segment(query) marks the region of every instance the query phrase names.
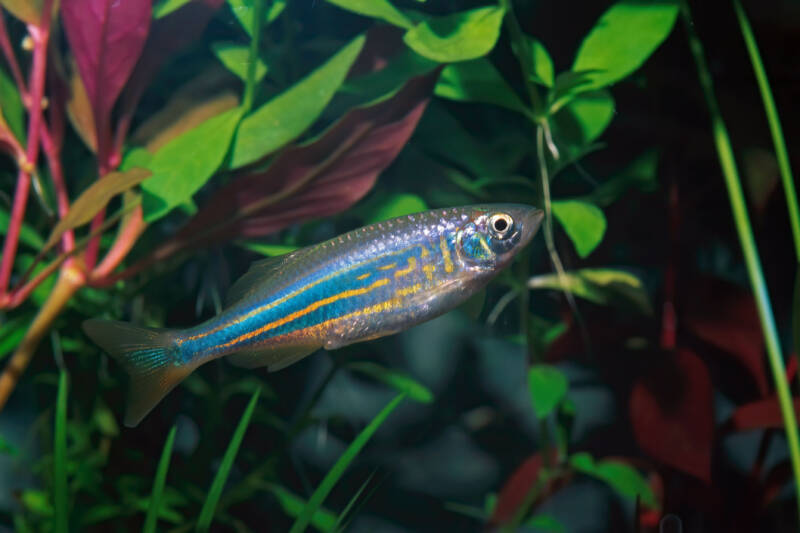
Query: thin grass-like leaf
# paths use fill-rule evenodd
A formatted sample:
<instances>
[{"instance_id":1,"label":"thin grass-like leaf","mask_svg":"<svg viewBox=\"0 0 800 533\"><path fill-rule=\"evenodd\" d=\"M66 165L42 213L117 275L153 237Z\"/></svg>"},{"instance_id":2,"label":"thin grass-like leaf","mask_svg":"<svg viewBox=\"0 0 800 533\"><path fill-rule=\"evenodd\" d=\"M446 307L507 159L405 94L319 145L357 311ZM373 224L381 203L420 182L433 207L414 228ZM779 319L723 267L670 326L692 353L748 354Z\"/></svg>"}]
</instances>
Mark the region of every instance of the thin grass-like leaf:
<instances>
[{"instance_id":1,"label":"thin grass-like leaf","mask_svg":"<svg viewBox=\"0 0 800 533\"><path fill-rule=\"evenodd\" d=\"M156 529L158 515L161 505L167 473L168 471L177 427L173 426L170 431L165 442L156 472L145 522L143 529L143 533L155 533Z\"/></svg>"},{"instance_id":2,"label":"thin grass-like leaf","mask_svg":"<svg viewBox=\"0 0 800 533\"><path fill-rule=\"evenodd\" d=\"M308 526L311 518L341 477L350 464L380 426L405 397L406 393L401 393L382 409L369 425L363 429L336 462L323 479L308 501L303 511L293 524L290 533L302 533Z\"/></svg>"},{"instance_id":3,"label":"thin grass-like leaf","mask_svg":"<svg viewBox=\"0 0 800 533\"><path fill-rule=\"evenodd\" d=\"M348 503L338 516L333 529L337 533L345 530L348 523L352 520L353 516L348 516L353 509L357 509L356 504L359 502L361 495L367 487L375 475L373 471L367 478L349 500Z\"/></svg>"},{"instance_id":4,"label":"thin grass-like leaf","mask_svg":"<svg viewBox=\"0 0 800 533\"><path fill-rule=\"evenodd\" d=\"M196 530L202 532L208 531L218 502L227 479L260 395L261 389L256 389L253 394L241 418L229 443L219 468L210 488L197 521Z\"/></svg>"},{"instance_id":5,"label":"thin grass-like leaf","mask_svg":"<svg viewBox=\"0 0 800 533\"><path fill-rule=\"evenodd\" d=\"M696 32L688 3L684 0L680 3L690 47L696 63L700 84L704 94L711 119L713 135L722 171L728 191L732 211L764 335L768 360L773 376L783 419L795 482L798 513L800 513L800 452L800 438L798 438L798 427L788 383L786 379L780 343L768 292L755 240L749 218L732 145L714 93L713 81L706 60L702 44Z\"/></svg>"},{"instance_id":6,"label":"thin grass-like leaf","mask_svg":"<svg viewBox=\"0 0 800 533\"><path fill-rule=\"evenodd\" d=\"M66 370L62 369L59 376L54 429L54 493L55 525L54 532L59 533L66 533L68 528L67 474L66 459L66 437L68 378Z\"/></svg>"}]
</instances>

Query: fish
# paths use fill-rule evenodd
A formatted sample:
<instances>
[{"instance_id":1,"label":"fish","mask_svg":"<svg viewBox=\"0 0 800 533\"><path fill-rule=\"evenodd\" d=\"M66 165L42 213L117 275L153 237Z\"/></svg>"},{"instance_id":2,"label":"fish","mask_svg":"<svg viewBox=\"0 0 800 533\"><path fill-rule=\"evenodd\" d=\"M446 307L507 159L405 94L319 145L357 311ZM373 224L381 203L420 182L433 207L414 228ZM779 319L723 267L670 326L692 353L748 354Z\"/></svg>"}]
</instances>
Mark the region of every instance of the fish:
<instances>
[{"instance_id":1,"label":"fish","mask_svg":"<svg viewBox=\"0 0 800 533\"><path fill-rule=\"evenodd\" d=\"M542 222L542 210L522 204L486 204L430 210L375 223L290 253L253 263L248 271L230 287L224 309L216 316L187 330L146 328L123 322L89 318L83 324L83 331L130 374L129 395L124 424L134 427L177 385L202 364L223 357L235 365L247 368L267 367L269 371L281 370L320 349L331 350L397 333L452 310L486 285L530 242Z\"/></svg>"}]
</instances>

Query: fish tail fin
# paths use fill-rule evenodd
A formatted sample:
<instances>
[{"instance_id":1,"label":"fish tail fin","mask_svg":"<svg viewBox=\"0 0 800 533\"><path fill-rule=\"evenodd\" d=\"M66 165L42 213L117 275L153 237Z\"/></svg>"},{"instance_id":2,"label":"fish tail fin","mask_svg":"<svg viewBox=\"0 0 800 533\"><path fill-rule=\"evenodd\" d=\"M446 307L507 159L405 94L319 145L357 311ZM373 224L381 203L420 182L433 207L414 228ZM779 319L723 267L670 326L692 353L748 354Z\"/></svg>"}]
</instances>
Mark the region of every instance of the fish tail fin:
<instances>
[{"instance_id":1,"label":"fish tail fin","mask_svg":"<svg viewBox=\"0 0 800 533\"><path fill-rule=\"evenodd\" d=\"M124 424L129 427L135 426L177 385L196 368L198 364L182 363L176 341L176 332L169 330L140 327L122 322L91 319L83 323L84 332L123 367L131 378L128 401Z\"/></svg>"}]
</instances>

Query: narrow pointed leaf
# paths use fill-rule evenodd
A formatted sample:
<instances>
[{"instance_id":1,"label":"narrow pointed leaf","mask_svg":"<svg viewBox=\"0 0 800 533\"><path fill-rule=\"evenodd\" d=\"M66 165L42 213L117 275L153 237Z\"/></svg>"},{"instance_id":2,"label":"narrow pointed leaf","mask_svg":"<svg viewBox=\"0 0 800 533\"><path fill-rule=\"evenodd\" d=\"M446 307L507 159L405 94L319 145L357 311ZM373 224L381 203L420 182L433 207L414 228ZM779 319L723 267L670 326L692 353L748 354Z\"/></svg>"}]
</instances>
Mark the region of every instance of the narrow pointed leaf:
<instances>
[{"instance_id":1,"label":"narrow pointed leaf","mask_svg":"<svg viewBox=\"0 0 800 533\"><path fill-rule=\"evenodd\" d=\"M633 308L645 314L651 314L652 310L647 293L642 282L634 275L624 271L609 269L581 269L565 272L563 277L555 273L535 276L529 280L527 285L531 289L545 289L566 290L577 296L601 305L613 305L625 308Z\"/></svg>"},{"instance_id":2,"label":"narrow pointed leaf","mask_svg":"<svg viewBox=\"0 0 800 533\"><path fill-rule=\"evenodd\" d=\"M0 66L0 111L7 124L9 129L16 139L22 144L26 137L25 126L25 109L20 96L19 91L14 82L4 69Z\"/></svg>"},{"instance_id":3,"label":"narrow pointed leaf","mask_svg":"<svg viewBox=\"0 0 800 533\"><path fill-rule=\"evenodd\" d=\"M252 39L253 34L253 19L254 13L253 4L254 0L226 0L232 12L239 21L242 27ZM265 22L268 24L277 19L286 7L286 0L274 0L268 3L268 7L264 11Z\"/></svg>"},{"instance_id":4,"label":"narrow pointed leaf","mask_svg":"<svg viewBox=\"0 0 800 533\"><path fill-rule=\"evenodd\" d=\"M422 21L407 32L404 37L405 43L418 54L433 60L445 63L474 59L488 54L494 47L500 35L500 30L505 11L500 7L484 7Z\"/></svg>"},{"instance_id":5,"label":"narrow pointed leaf","mask_svg":"<svg viewBox=\"0 0 800 533\"><path fill-rule=\"evenodd\" d=\"M368 17L374 18L405 29L413 28L413 23L409 18L396 8L387 0L328 0L328 2L346 10Z\"/></svg>"},{"instance_id":6,"label":"narrow pointed leaf","mask_svg":"<svg viewBox=\"0 0 800 533\"><path fill-rule=\"evenodd\" d=\"M198 518L196 530L202 532L208 530L212 522L216 507L245 434L262 389L258 388L254 392L237 426L225 452L221 463L210 488Z\"/></svg>"},{"instance_id":7,"label":"narrow pointed leaf","mask_svg":"<svg viewBox=\"0 0 800 533\"><path fill-rule=\"evenodd\" d=\"M648 508L659 508L654 492L645 478L634 468L622 461L609 459L597 461L588 453L583 452L573 455L569 461L571 466L580 472L598 479L602 480L621 495L633 501L638 497Z\"/></svg>"},{"instance_id":8,"label":"narrow pointed leaf","mask_svg":"<svg viewBox=\"0 0 800 533\"><path fill-rule=\"evenodd\" d=\"M165 483L176 433L177 426L173 426L170 430L164 445L157 469L152 489L147 513L143 529L143 533L155 533L157 524L158 510L161 508Z\"/></svg>"},{"instance_id":9,"label":"narrow pointed leaf","mask_svg":"<svg viewBox=\"0 0 800 533\"><path fill-rule=\"evenodd\" d=\"M312 517L317 511L350 464L354 460L376 431L407 395L399 394L377 414L373 420L364 428L331 468L312 495L301 514L293 524L290 533L302 533L307 527Z\"/></svg>"},{"instance_id":10,"label":"narrow pointed leaf","mask_svg":"<svg viewBox=\"0 0 800 533\"><path fill-rule=\"evenodd\" d=\"M54 494L53 498L55 514L55 522L54 529L56 533L68 533L68 511L67 472L67 459L66 454L68 378L66 371L62 369L59 375L54 427L54 454L53 458Z\"/></svg>"},{"instance_id":11,"label":"narrow pointed leaf","mask_svg":"<svg viewBox=\"0 0 800 533\"><path fill-rule=\"evenodd\" d=\"M429 389L409 376L401 372L386 368L374 363L368 362L354 362L347 365L348 368L357 372L364 374L389 386L399 391L407 394L409 398L421 403L431 403L434 399L433 395Z\"/></svg>"},{"instance_id":12,"label":"narrow pointed leaf","mask_svg":"<svg viewBox=\"0 0 800 533\"><path fill-rule=\"evenodd\" d=\"M20 242L38 251L40 249L44 246L44 241L35 230L25 223L23 223L20 229L19 238ZM10 215L4 208L0 207L0 235L6 235L10 221Z\"/></svg>"},{"instance_id":13,"label":"narrow pointed leaf","mask_svg":"<svg viewBox=\"0 0 800 533\"><path fill-rule=\"evenodd\" d=\"M247 45L225 42L216 42L211 45L212 51L222 64L231 72L241 79L246 81L249 65L249 57L250 51ZM255 78L255 82L260 82L267 73L268 69L266 64L259 58L256 65Z\"/></svg>"},{"instance_id":14,"label":"narrow pointed leaf","mask_svg":"<svg viewBox=\"0 0 800 533\"><path fill-rule=\"evenodd\" d=\"M77 200L73 203L65 216L57 223L43 249L49 249L60 239L64 232L90 222L99 211L104 208L113 197L126 191L139 184L151 175L147 169L134 168L126 171L109 173L102 179L95 182L79 196Z\"/></svg>"},{"instance_id":15,"label":"narrow pointed leaf","mask_svg":"<svg viewBox=\"0 0 800 533\"><path fill-rule=\"evenodd\" d=\"M623 0L616 3L604 13L582 43L572 68L573 71L596 71L591 77L591 87L598 88L612 84L626 77L639 68L667 37L674 26L678 13L678 2L669 0L650 1L634 0Z\"/></svg>"},{"instance_id":16,"label":"narrow pointed leaf","mask_svg":"<svg viewBox=\"0 0 800 533\"><path fill-rule=\"evenodd\" d=\"M186 4L192 0L162 0L156 4L153 9L153 18L161 18L177 10L182 7Z\"/></svg>"},{"instance_id":17,"label":"narrow pointed leaf","mask_svg":"<svg viewBox=\"0 0 800 533\"><path fill-rule=\"evenodd\" d=\"M275 496L284 512L289 516L296 519L300 515L308 502L281 486L271 483L264 487ZM311 518L310 524L320 531L327 532L334 532L337 520L335 515L330 511L320 506Z\"/></svg>"},{"instance_id":18,"label":"narrow pointed leaf","mask_svg":"<svg viewBox=\"0 0 800 533\"><path fill-rule=\"evenodd\" d=\"M539 40L535 39L529 39L530 45L532 68L531 70L534 77L534 81L547 87L553 87L555 82L553 62L547 50Z\"/></svg>"},{"instance_id":19,"label":"narrow pointed leaf","mask_svg":"<svg viewBox=\"0 0 800 533\"><path fill-rule=\"evenodd\" d=\"M41 14L42 4L42 0L0 0L0 4L14 16L28 24L38 24Z\"/></svg>"},{"instance_id":20,"label":"narrow pointed leaf","mask_svg":"<svg viewBox=\"0 0 800 533\"><path fill-rule=\"evenodd\" d=\"M599 245L603 238L606 227L606 220L602 210L592 204L577 200L561 200L552 202L552 210L555 217L562 226L574 245L580 257L585 258Z\"/></svg>"},{"instance_id":21,"label":"narrow pointed leaf","mask_svg":"<svg viewBox=\"0 0 800 533\"><path fill-rule=\"evenodd\" d=\"M244 118L235 139L233 149L231 167L236 168L256 161L280 148L300 135L317 119L341 84L364 45L365 37L360 35L344 47L325 63L303 79Z\"/></svg>"}]
</instances>

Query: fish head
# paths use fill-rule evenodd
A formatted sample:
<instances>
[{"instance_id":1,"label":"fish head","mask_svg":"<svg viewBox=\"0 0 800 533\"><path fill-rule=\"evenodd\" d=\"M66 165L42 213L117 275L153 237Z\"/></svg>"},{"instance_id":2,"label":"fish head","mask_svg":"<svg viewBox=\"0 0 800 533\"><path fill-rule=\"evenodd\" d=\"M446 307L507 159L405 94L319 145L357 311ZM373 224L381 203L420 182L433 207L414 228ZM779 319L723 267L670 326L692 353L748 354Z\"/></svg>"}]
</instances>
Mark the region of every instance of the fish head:
<instances>
[{"instance_id":1,"label":"fish head","mask_svg":"<svg viewBox=\"0 0 800 533\"><path fill-rule=\"evenodd\" d=\"M497 271L505 267L531 240L540 226L543 219L543 211L534 207L520 204L494 204L475 207L467 221L459 229L456 236L456 251L463 265L470 270Z\"/></svg>"}]
</instances>

